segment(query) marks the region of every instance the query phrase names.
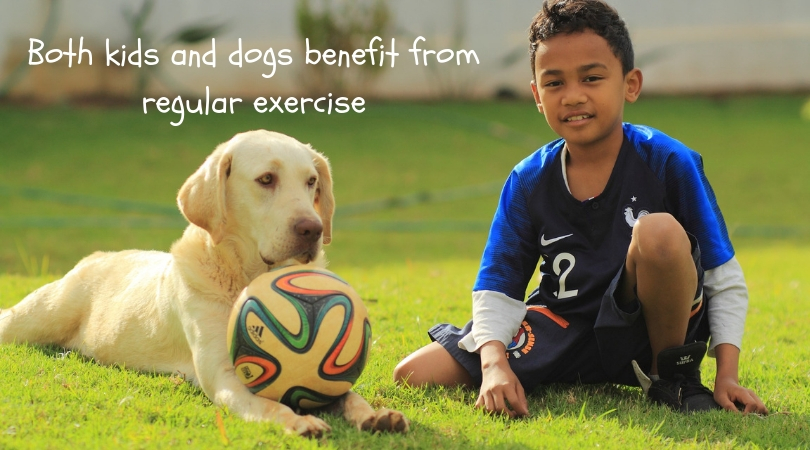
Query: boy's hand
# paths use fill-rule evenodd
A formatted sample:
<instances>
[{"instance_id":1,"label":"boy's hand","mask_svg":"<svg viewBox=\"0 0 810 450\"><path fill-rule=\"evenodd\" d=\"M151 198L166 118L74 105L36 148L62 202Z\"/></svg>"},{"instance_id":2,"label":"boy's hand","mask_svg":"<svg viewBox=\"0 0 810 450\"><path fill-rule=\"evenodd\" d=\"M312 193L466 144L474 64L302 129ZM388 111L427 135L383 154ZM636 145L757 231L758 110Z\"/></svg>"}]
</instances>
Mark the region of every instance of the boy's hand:
<instances>
[{"instance_id":1,"label":"boy's hand","mask_svg":"<svg viewBox=\"0 0 810 450\"><path fill-rule=\"evenodd\" d=\"M505 348L502 342L492 341L483 345L480 350L482 369L482 386L475 407L484 407L488 412L506 414L512 417L528 415L528 407L524 391L520 382L509 366L505 353Z\"/></svg>"},{"instance_id":2,"label":"boy's hand","mask_svg":"<svg viewBox=\"0 0 810 450\"><path fill-rule=\"evenodd\" d=\"M732 411L740 411L744 413L768 414L767 408L755 393L751 390L739 385L738 371L739 349L733 345L724 343L719 345L715 348L717 365L717 374L715 380L714 399L724 409Z\"/></svg>"},{"instance_id":3,"label":"boy's hand","mask_svg":"<svg viewBox=\"0 0 810 450\"><path fill-rule=\"evenodd\" d=\"M768 409L755 393L751 390L739 385L737 381L732 377L718 377L715 381L714 397L720 406L729 411L740 411L746 414L751 413L764 414L768 414Z\"/></svg>"}]
</instances>

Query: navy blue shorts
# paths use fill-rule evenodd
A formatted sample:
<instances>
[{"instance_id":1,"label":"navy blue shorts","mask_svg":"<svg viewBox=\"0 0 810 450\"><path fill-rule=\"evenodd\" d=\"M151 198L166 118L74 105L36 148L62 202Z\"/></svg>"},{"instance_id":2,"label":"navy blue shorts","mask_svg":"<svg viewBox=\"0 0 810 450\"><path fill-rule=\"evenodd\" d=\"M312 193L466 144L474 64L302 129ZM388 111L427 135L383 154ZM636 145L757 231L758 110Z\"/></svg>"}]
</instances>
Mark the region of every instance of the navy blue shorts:
<instances>
[{"instance_id":1,"label":"navy blue shorts","mask_svg":"<svg viewBox=\"0 0 810 450\"><path fill-rule=\"evenodd\" d=\"M624 267L616 275L602 298L597 318L589 320L579 318L569 321L540 305L529 306L525 318L507 350L507 357L511 367L526 391L547 383L599 383L606 382L634 386L639 386L630 362L635 359L642 369L649 370L652 360L652 352L639 300L619 305L614 296ZM449 324L437 324L428 331L430 338L441 344L469 373L474 383L479 387L482 379L479 355L459 348L457 343L472 330L472 321L461 329ZM698 284L685 342L707 341L709 337L708 319L703 291L703 270L700 264L700 251L695 239L690 235L692 254L698 276ZM532 297L537 291L529 297L527 303L533 305Z\"/></svg>"}]
</instances>

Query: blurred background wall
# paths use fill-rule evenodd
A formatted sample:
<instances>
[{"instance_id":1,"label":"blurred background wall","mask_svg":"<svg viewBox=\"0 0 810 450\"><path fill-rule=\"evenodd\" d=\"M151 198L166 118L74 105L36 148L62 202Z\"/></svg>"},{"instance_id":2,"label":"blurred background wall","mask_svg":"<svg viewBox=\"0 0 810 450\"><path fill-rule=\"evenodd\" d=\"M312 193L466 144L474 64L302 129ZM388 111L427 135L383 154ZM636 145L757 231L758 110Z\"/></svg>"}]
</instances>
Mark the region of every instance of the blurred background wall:
<instances>
[{"instance_id":1,"label":"blurred background wall","mask_svg":"<svg viewBox=\"0 0 810 450\"><path fill-rule=\"evenodd\" d=\"M627 22L633 39L639 67L645 72L645 93L719 93L757 91L810 91L810 0L610 0ZM541 3L537 0L424 0L392 1L383 2L390 16L382 42L389 50L391 38L396 38L397 66L343 84L343 90L377 98L490 98L494 96L528 96L530 75L526 53L526 29ZM303 39L295 16L301 0L158 0L143 21L140 33L150 38L160 57L159 71L145 86L147 94L181 94L204 95L206 85L218 96L302 95L320 87L304 65ZM0 0L0 82L8 87L8 96L51 102L80 97L130 96L143 69L105 67L105 38L113 48L134 48L136 31L132 19L144 4L144 0ZM171 40L179 31L196 26L216 28L217 68L189 68L173 66L169 58L175 49L210 50L210 37L192 45ZM69 37L77 48L80 36L94 53L93 64L67 68L66 57L60 63L26 67L30 38L49 37L47 48L67 49ZM228 63L228 55L235 49L239 37L245 49L292 49L293 65L279 66L271 79L261 77L269 68L258 63L241 69ZM415 66L408 50L417 35L427 38L419 46L432 49L475 50L481 65L434 64L427 68ZM324 2L312 0L309 5L316 11Z\"/></svg>"}]
</instances>

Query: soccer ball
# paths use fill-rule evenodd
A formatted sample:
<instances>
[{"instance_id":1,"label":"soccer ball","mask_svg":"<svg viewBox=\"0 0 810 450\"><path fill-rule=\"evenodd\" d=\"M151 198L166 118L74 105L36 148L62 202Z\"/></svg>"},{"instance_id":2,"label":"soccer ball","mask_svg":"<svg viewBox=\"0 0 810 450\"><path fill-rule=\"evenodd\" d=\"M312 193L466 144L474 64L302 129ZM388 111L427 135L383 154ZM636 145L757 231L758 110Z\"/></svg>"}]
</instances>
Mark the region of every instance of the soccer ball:
<instances>
[{"instance_id":1,"label":"soccer ball","mask_svg":"<svg viewBox=\"0 0 810 450\"><path fill-rule=\"evenodd\" d=\"M330 271L308 265L294 265L268 272L258 277L243 290L233 307L228 324L227 343L237 376L254 394L281 402L297 409L315 408L329 404L348 391L360 375L365 365L370 344L371 330L366 308L357 293L344 281Z\"/></svg>"}]
</instances>

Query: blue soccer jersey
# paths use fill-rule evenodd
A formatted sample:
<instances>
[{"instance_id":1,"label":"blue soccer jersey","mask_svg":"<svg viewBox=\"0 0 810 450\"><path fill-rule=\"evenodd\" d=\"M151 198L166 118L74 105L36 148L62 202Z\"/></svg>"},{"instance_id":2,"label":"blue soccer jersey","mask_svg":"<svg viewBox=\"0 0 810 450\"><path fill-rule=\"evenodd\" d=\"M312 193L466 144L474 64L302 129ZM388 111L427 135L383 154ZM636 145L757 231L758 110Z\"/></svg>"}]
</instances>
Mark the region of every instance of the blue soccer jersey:
<instances>
[{"instance_id":1,"label":"blue soccer jersey","mask_svg":"<svg viewBox=\"0 0 810 450\"><path fill-rule=\"evenodd\" d=\"M675 217L685 230L697 238L701 252L701 263L704 269L713 269L730 260L735 255L715 196L704 173L701 156L678 141L652 128L624 123L625 138L609 180L602 193L587 201L579 201L570 194L563 173L562 160L564 141L559 139L544 146L517 165L508 178L502 191L473 291L495 291L514 299L522 300L538 262L542 259L539 293L531 302L545 305L561 316L595 320L602 296L613 278L624 263L631 238L633 225L638 218L649 213L666 212Z\"/></svg>"}]
</instances>

